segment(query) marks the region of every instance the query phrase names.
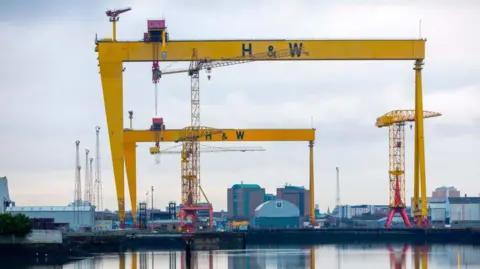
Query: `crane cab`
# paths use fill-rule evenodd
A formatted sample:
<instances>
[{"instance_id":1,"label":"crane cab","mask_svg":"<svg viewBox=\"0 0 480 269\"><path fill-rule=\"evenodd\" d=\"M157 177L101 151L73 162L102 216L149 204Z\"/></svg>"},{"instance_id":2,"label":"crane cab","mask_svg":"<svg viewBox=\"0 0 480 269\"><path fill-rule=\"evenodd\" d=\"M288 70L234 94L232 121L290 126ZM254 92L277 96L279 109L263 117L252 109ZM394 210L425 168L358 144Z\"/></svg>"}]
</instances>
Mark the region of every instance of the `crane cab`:
<instances>
[{"instance_id":1,"label":"crane cab","mask_svg":"<svg viewBox=\"0 0 480 269\"><path fill-rule=\"evenodd\" d=\"M151 131L164 131L165 129L164 120L163 122L163 117L154 117L153 116L152 121Z\"/></svg>"},{"instance_id":2,"label":"crane cab","mask_svg":"<svg viewBox=\"0 0 480 269\"><path fill-rule=\"evenodd\" d=\"M168 34L166 31L166 25L165 20L148 20L147 23L148 28L148 32L144 34L144 41L147 42L160 42L163 44L168 41Z\"/></svg>"}]
</instances>

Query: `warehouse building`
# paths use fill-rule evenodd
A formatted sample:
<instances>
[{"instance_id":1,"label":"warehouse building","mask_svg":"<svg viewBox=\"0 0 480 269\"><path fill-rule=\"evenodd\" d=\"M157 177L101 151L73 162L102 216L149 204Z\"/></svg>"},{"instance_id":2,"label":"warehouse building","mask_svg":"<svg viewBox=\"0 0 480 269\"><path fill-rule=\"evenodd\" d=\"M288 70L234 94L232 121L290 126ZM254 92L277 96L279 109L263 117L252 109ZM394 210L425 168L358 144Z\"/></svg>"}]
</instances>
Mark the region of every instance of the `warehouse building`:
<instances>
[{"instance_id":1,"label":"warehouse building","mask_svg":"<svg viewBox=\"0 0 480 269\"><path fill-rule=\"evenodd\" d=\"M244 184L243 182L240 184L236 184L227 190L227 199L228 209L227 216L229 219L238 221L249 220L254 216L254 212L257 207L264 202L265 198L265 189L256 184Z\"/></svg>"},{"instance_id":2,"label":"warehouse building","mask_svg":"<svg viewBox=\"0 0 480 269\"><path fill-rule=\"evenodd\" d=\"M300 213L298 207L294 204L290 202L285 200L278 199L276 200L266 201L257 207L254 212L254 217L251 222L253 227L262 229L263 228L269 228L273 229L284 228L292 228L300 226Z\"/></svg>"},{"instance_id":3,"label":"warehouse building","mask_svg":"<svg viewBox=\"0 0 480 269\"><path fill-rule=\"evenodd\" d=\"M83 227L95 227L95 207L89 205L73 206L37 206L15 207L11 207L7 208L6 212L13 215L18 214L23 214L32 219L53 219L53 223L63 226L69 227L73 229L77 229Z\"/></svg>"},{"instance_id":4,"label":"warehouse building","mask_svg":"<svg viewBox=\"0 0 480 269\"><path fill-rule=\"evenodd\" d=\"M465 194L465 197L449 197L446 202L446 206L447 218L449 218L449 221L452 226L463 226L480 225L480 197L467 197Z\"/></svg>"},{"instance_id":5,"label":"warehouse building","mask_svg":"<svg viewBox=\"0 0 480 269\"><path fill-rule=\"evenodd\" d=\"M447 214L447 200L445 197L444 199L440 198L439 200L431 200L428 206L428 211L430 219L430 224L433 226L443 226L448 223Z\"/></svg>"},{"instance_id":6,"label":"warehouse building","mask_svg":"<svg viewBox=\"0 0 480 269\"><path fill-rule=\"evenodd\" d=\"M6 212L6 208L12 205L12 202L10 198L8 186L8 181L6 177L0 177L0 214L1 214Z\"/></svg>"}]
</instances>

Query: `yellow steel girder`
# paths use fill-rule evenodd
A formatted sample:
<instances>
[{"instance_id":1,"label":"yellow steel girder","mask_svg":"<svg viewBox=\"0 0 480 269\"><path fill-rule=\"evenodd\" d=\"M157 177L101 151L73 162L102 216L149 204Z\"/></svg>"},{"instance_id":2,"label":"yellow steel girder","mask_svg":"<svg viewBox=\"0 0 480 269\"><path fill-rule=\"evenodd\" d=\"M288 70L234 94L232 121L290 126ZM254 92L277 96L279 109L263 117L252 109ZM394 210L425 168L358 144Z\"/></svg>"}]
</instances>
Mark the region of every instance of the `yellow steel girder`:
<instances>
[{"instance_id":1,"label":"yellow steel girder","mask_svg":"<svg viewBox=\"0 0 480 269\"><path fill-rule=\"evenodd\" d=\"M423 111L421 74L420 70L425 56L425 40L418 39L406 40L257 40L198 40L168 41L161 45L155 45L145 42L119 42L106 39L96 41L95 51L98 52L98 56L110 142L111 153L118 200L120 220L124 220L124 159L123 108L123 62L137 62L157 60L164 61L190 61L193 49L197 49L199 58L204 58L214 61L227 61L252 54L279 50L290 49L292 58L270 58L267 53L264 59L255 58L255 60L283 61L300 60L416 60L416 107L416 111ZM427 185L424 181L425 169L423 134L423 113L417 113L416 124L418 128L415 151L417 167L420 175L415 186L422 185L423 189ZM422 215L426 214L426 204L422 203ZM313 218L310 222L315 223L313 206L310 213ZM308 51L308 55L300 53L304 47ZM136 188L129 186L130 192L136 192ZM314 190L310 191L310 199L314 198ZM161 55L160 59L155 59L156 55ZM415 198L419 193L415 189ZM422 190L422 197L427 194ZM310 184L310 189L312 190L314 185Z\"/></svg>"},{"instance_id":2,"label":"yellow steel girder","mask_svg":"<svg viewBox=\"0 0 480 269\"><path fill-rule=\"evenodd\" d=\"M311 141L315 140L315 129L221 129L221 133L202 136L198 138L198 141L205 142L235 142L272 141ZM155 142L155 132L148 130L127 130L124 131L124 143L128 144L138 142ZM184 131L181 129L174 130L169 130L161 131L160 142L177 142L182 136Z\"/></svg>"},{"instance_id":3,"label":"yellow steel girder","mask_svg":"<svg viewBox=\"0 0 480 269\"><path fill-rule=\"evenodd\" d=\"M187 40L166 42L165 47L157 46L158 54L163 56L157 60L167 61L190 61L193 49L197 49L199 58L206 58L210 60L226 60L263 52L277 50L290 50L293 58L272 58L265 54L264 60L273 60L278 61L289 60L408 60L423 59L425 55L425 40L420 39L412 40L203 40L191 41ZM153 47L151 43L143 42L126 42L98 41L96 45L100 62L140 62L153 60ZM308 49L308 55L299 55L302 48ZM263 59L255 57L256 61Z\"/></svg>"}]
</instances>

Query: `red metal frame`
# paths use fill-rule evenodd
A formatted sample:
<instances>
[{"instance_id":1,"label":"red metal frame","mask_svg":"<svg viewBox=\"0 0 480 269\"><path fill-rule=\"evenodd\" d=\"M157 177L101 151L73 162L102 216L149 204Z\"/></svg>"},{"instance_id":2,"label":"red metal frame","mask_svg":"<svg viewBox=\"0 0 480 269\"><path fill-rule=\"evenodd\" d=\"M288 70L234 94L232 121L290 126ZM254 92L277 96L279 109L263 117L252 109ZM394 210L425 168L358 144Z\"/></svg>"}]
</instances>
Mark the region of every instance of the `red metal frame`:
<instances>
[{"instance_id":1,"label":"red metal frame","mask_svg":"<svg viewBox=\"0 0 480 269\"><path fill-rule=\"evenodd\" d=\"M182 205L179 212L180 218L181 226L185 228L185 232L193 232L195 229L194 225L197 221L198 220L197 213L199 210L208 210L209 212L209 227L212 228L213 226L213 207L210 205ZM189 217L190 217L192 221L192 223L185 223L185 220Z\"/></svg>"}]
</instances>

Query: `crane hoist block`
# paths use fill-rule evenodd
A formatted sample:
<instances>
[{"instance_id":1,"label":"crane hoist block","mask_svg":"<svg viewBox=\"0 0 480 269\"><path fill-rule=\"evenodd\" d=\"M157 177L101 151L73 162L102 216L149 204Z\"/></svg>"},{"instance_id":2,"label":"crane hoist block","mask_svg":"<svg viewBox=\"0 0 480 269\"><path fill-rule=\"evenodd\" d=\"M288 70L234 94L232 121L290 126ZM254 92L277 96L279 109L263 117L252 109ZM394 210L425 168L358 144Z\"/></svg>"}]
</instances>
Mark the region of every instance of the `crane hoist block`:
<instances>
[{"instance_id":1,"label":"crane hoist block","mask_svg":"<svg viewBox=\"0 0 480 269\"><path fill-rule=\"evenodd\" d=\"M150 154L156 154L160 153L160 148L158 147L150 147Z\"/></svg>"}]
</instances>

